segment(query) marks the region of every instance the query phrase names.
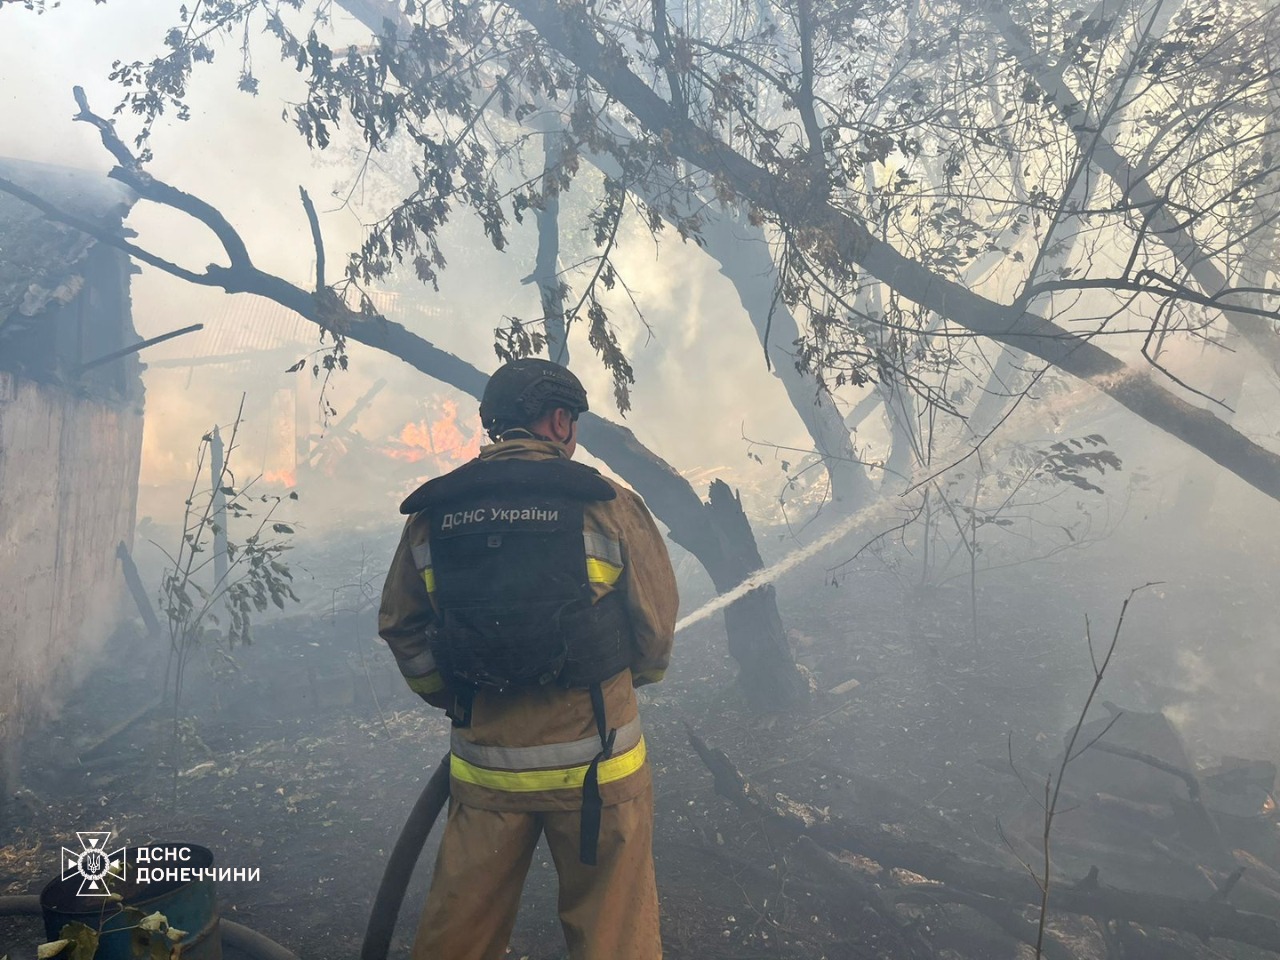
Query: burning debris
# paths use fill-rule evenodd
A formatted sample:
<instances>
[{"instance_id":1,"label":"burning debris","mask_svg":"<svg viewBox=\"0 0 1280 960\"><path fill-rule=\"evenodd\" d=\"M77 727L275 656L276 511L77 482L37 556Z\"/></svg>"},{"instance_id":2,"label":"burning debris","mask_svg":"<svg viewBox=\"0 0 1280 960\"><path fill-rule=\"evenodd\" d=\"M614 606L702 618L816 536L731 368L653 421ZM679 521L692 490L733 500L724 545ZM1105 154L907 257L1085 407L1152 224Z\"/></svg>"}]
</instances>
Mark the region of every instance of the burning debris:
<instances>
[{"instance_id":1,"label":"burning debris","mask_svg":"<svg viewBox=\"0 0 1280 960\"><path fill-rule=\"evenodd\" d=\"M439 409L437 417L406 423L393 443L382 448L384 454L395 459L428 467L432 475L438 475L475 457L485 439L477 416L473 416L470 422L460 422L457 403L449 399L435 400L430 405Z\"/></svg>"}]
</instances>

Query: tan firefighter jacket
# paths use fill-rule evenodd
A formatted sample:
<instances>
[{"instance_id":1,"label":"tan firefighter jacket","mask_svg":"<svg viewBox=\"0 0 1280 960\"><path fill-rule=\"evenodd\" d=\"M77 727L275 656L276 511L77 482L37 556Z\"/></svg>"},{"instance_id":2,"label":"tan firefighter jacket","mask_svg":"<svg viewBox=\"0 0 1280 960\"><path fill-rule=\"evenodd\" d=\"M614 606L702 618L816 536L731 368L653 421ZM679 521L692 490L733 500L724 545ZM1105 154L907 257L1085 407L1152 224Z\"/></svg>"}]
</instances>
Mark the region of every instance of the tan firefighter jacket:
<instances>
[{"instance_id":1,"label":"tan firefighter jacket","mask_svg":"<svg viewBox=\"0 0 1280 960\"><path fill-rule=\"evenodd\" d=\"M453 728L451 742L451 788L457 801L489 810L563 810L580 808L585 773L601 746L588 690L546 686L503 693L476 690L469 726ZM640 496L611 480L618 494L614 500L585 503L583 533L589 579L595 600L615 590L623 592L634 638L633 665L602 684L608 727L617 729L612 756L600 763L598 775L601 798L606 806L634 798L648 786L649 774L634 687L661 679L670 659L678 602L677 589L665 543ZM390 647L408 684L434 706L450 708L455 699L437 670L426 637L436 618L426 514L416 514L408 520L385 583L379 616L379 632ZM481 459L546 459L567 456L561 444L517 438L481 448Z\"/></svg>"}]
</instances>

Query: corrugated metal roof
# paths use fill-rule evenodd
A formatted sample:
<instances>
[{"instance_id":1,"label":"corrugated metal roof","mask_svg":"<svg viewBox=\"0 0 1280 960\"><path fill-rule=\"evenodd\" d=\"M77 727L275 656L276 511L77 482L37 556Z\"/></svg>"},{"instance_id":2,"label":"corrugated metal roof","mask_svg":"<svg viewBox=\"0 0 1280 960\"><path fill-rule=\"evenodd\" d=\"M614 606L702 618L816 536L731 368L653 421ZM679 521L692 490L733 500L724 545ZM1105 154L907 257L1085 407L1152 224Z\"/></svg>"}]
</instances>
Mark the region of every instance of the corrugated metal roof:
<instances>
[{"instance_id":1,"label":"corrugated metal roof","mask_svg":"<svg viewBox=\"0 0 1280 960\"><path fill-rule=\"evenodd\" d=\"M207 323L201 334L182 343L186 355L195 358L224 356L263 351L289 346L308 348L315 346L318 340L319 330L315 324L273 301L250 293L223 297L221 308Z\"/></svg>"},{"instance_id":2,"label":"corrugated metal roof","mask_svg":"<svg viewBox=\"0 0 1280 960\"><path fill-rule=\"evenodd\" d=\"M320 330L314 323L273 301L253 294L234 294L222 298L216 311L205 323L205 329L153 349L148 355L153 361L162 357L164 366L179 366L184 361L213 361L225 359L229 362L250 361L255 356L288 348L297 349L299 358L306 352L320 346ZM376 309L385 316L394 316L399 298L393 293L375 292L370 295Z\"/></svg>"}]
</instances>

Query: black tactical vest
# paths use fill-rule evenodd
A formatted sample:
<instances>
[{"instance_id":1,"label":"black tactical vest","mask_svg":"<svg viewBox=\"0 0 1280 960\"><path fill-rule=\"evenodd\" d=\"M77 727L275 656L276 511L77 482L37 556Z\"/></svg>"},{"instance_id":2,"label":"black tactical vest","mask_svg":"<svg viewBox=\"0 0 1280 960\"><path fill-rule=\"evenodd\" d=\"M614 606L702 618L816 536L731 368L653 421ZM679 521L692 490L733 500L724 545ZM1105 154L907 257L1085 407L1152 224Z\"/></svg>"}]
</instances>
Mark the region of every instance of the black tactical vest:
<instances>
[{"instance_id":1,"label":"black tactical vest","mask_svg":"<svg viewBox=\"0 0 1280 960\"><path fill-rule=\"evenodd\" d=\"M425 511L430 521L429 540L440 621L430 648L444 677L455 685L503 690L553 683L571 687L591 687L630 665L631 635L620 595L615 592L592 604L583 536L583 510L586 502L613 500L616 491L593 469L567 460L476 460L423 485L401 507L402 514Z\"/></svg>"}]
</instances>

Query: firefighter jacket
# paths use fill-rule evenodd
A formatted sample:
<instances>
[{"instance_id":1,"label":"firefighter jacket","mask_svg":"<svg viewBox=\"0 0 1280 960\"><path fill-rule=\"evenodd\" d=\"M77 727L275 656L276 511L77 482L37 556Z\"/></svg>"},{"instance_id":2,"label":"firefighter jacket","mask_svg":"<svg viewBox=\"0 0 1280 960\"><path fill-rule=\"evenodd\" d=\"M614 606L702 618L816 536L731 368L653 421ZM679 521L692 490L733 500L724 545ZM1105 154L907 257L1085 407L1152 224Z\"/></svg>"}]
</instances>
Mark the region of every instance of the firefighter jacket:
<instances>
[{"instance_id":1,"label":"firefighter jacket","mask_svg":"<svg viewBox=\"0 0 1280 960\"><path fill-rule=\"evenodd\" d=\"M618 590L631 626L632 664L601 684L608 726L616 731L611 754L598 767L599 795L605 806L633 799L649 787L649 773L634 687L660 680L669 662L678 603L677 587L663 539L640 496L610 480L616 498L584 503L582 532L591 597L596 601ZM582 803L584 778L601 745L589 690L549 684L500 692L483 688L473 691L467 725L453 727L451 741L451 790L458 802L488 810L537 811L578 809ZM385 582L379 616L379 633L389 645L408 684L433 705L451 710L456 722L456 691L448 689L429 646L428 634L439 621L429 539L429 519L424 511L409 518ZM567 456L561 444L531 439L513 439L481 448L480 460L544 460Z\"/></svg>"}]
</instances>

